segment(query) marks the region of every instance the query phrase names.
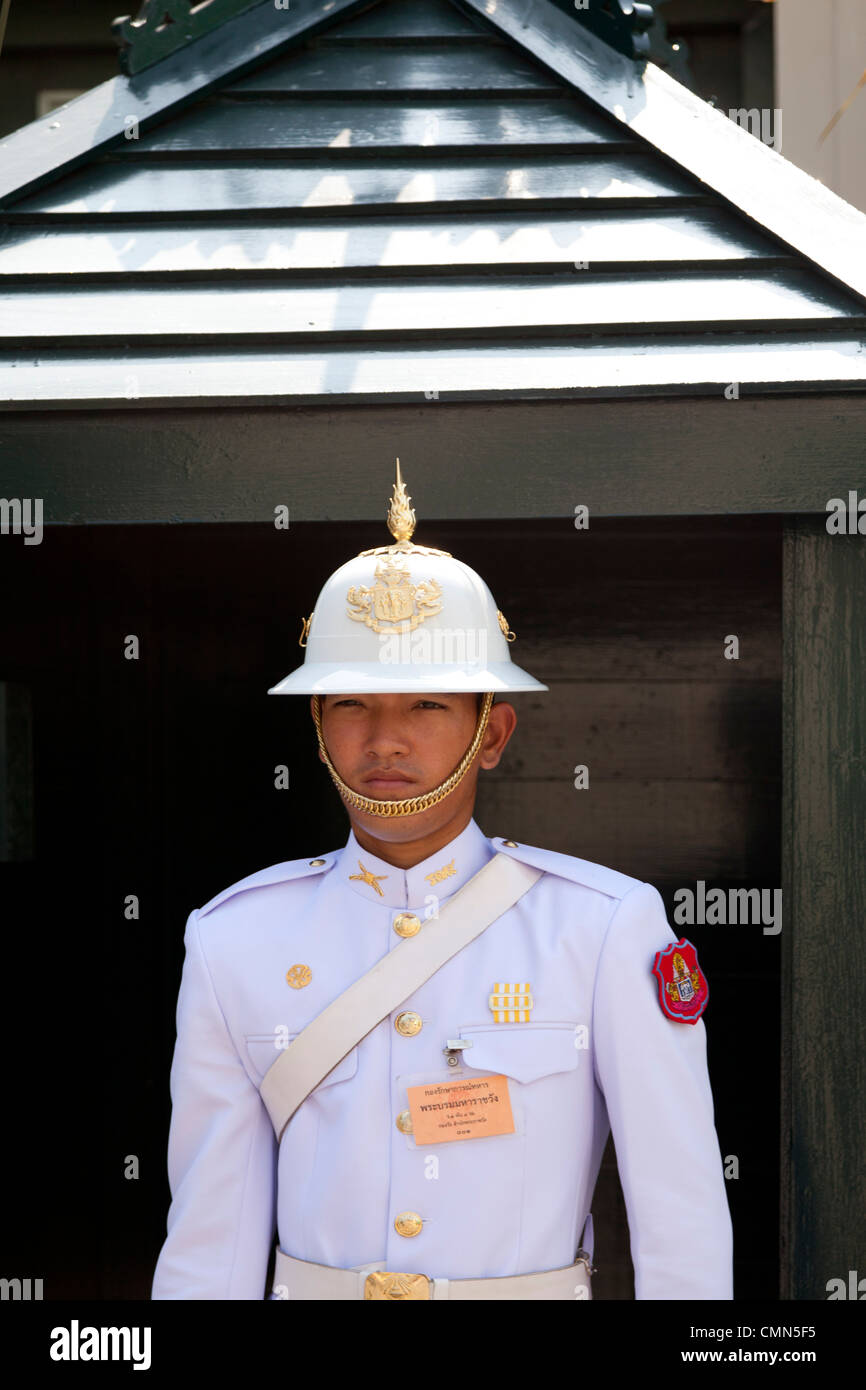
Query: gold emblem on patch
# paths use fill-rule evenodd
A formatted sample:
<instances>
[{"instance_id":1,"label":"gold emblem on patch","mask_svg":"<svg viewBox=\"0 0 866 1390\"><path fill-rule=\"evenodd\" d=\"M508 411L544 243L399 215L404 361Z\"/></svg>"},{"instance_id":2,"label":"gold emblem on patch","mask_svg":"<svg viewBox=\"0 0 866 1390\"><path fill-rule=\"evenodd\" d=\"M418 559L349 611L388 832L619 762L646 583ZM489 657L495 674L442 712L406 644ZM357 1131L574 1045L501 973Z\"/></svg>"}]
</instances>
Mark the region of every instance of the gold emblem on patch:
<instances>
[{"instance_id":1,"label":"gold emblem on patch","mask_svg":"<svg viewBox=\"0 0 866 1390\"><path fill-rule=\"evenodd\" d=\"M529 983L508 983L496 982L488 1001L495 1022L529 1022L531 1011L534 1005Z\"/></svg>"},{"instance_id":2,"label":"gold emblem on patch","mask_svg":"<svg viewBox=\"0 0 866 1390\"><path fill-rule=\"evenodd\" d=\"M352 608L345 610L352 619L363 623L379 634L407 633L413 631L425 620L442 611L441 587L434 579L413 585L408 570L396 557L389 555L375 567L375 583L371 586L351 586L347 593L347 599Z\"/></svg>"},{"instance_id":3,"label":"gold emblem on patch","mask_svg":"<svg viewBox=\"0 0 866 1390\"><path fill-rule=\"evenodd\" d=\"M448 864L440 868L425 876L425 878L432 886L452 876L456 875L456 870L454 866L455 862L453 858Z\"/></svg>"},{"instance_id":4,"label":"gold emblem on patch","mask_svg":"<svg viewBox=\"0 0 866 1390\"><path fill-rule=\"evenodd\" d=\"M373 888L381 896L385 896L377 880L387 878L387 875L375 875L371 871L367 871L359 859L358 861L360 873L349 875L350 880L362 881Z\"/></svg>"},{"instance_id":5,"label":"gold emblem on patch","mask_svg":"<svg viewBox=\"0 0 866 1390\"><path fill-rule=\"evenodd\" d=\"M286 979L288 983L292 988L297 989L303 988L309 984L312 978L312 972L310 967L305 964L295 964L288 971L286 975Z\"/></svg>"}]
</instances>

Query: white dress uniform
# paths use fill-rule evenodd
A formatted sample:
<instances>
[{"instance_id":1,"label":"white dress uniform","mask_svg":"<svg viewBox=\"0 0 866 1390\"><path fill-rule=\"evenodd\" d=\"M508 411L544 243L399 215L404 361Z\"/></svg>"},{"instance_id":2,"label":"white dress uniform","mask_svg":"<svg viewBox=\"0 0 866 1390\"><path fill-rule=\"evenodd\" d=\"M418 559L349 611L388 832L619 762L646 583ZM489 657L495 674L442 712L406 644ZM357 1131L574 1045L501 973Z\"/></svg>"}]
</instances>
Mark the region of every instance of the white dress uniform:
<instances>
[{"instance_id":1,"label":"white dress uniform","mask_svg":"<svg viewBox=\"0 0 866 1390\"><path fill-rule=\"evenodd\" d=\"M706 1061L705 1025L664 1016L652 967L656 953L676 940L657 889L619 872L560 853L486 837L473 819L444 849L405 871L362 849L351 832L343 850L267 868L226 889L188 917L171 1084L173 1107L169 1143L170 1213L153 1284L153 1299L263 1299L273 1239L287 1256L345 1270L370 1264L450 1280L518 1275L572 1265L588 1215L604 1146L612 1130L629 1222L637 1299L732 1299L732 1233ZM258 1087L282 1048L353 982L411 933L417 930L498 851L545 871L526 894L367 1034L300 1105L278 1144ZM514 1132L419 1145L409 1130L408 1087L492 1075L506 1078ZM449 1055L443 1049L457 1039L468 1045ZM510 991L519 1008L502 1008Z\"/></svg>"}]
</instances>

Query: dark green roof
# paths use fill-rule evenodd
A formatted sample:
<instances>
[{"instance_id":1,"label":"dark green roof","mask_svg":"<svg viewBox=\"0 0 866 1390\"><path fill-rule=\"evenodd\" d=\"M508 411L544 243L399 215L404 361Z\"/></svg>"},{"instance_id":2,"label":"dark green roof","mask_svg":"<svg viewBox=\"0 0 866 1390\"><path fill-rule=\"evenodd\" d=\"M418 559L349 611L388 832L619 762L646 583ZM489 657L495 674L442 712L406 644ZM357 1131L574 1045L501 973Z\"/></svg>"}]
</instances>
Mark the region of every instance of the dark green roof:
<instances>
[{"instance_id":1,"label":"dark green roof","mask_svg":"<svg viewBox=\"0 0 866 1390\"><path fill-rule=\"evenodd\" d=\"M546 0L537 0L526 27L520 0L498 0L490 23L485 0L384 0L365 8L334 0L281 11L258 5L132 78L118 78L51 115L66 145L56 167L38 165L52 120L46 117L4 142L25 176L6 190L0 218L0 395L7 405L362 401L706 393L716 397L732 382L745 391L863 388L866 282L855 252L866 218L654 67L616 53ZM75 150L76 107L80 124L92 121L87 144ZM133 139L120 132L132 116L140 123Z\"/></svg>"}]
</instances>

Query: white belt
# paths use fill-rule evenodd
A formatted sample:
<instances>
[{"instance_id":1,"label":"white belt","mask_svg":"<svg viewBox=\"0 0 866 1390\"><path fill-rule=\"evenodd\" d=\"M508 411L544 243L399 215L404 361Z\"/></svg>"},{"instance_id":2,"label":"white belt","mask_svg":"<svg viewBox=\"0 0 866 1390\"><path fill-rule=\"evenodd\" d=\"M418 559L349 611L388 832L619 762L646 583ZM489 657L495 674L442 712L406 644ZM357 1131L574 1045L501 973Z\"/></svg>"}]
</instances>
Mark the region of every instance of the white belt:
<instances>
[{"instance_id":1,"label":"white belt","mask_svg":"<svg viewBox=\"0 0 866 1390\"><path fill-rule=\"evenodd\" d=\"M578 1259L573 1266L523 1275L474 1279L449 1279L387 1270L380 1262L349 1269L334 1268L289 1257L277 1246L272 1299L343 1300L352 1299L406 1301L441 1299L458 1300L591 1300L590 1257L583 1251L578 1252Z\"/></svg>"}]
</instances>

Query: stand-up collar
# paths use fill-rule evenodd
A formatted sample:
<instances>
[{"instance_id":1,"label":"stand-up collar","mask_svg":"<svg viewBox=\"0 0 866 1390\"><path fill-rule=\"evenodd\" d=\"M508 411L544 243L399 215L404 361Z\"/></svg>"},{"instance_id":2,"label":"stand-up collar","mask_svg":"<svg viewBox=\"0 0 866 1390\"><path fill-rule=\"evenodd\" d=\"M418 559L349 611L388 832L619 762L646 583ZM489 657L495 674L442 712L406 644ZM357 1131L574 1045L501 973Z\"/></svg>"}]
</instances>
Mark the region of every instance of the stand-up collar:
<instances>
[{"instance_id":1,"label":"stand-up collar","mask_svg":"<svg viewBox=\"0 0 866 1390\"><path fill-rule=\"evenodd\" d=\"M441 900L451 895L484 866L495 852L474 819L470 819L463 831L436 853L408 869L402 869L360 848L352 830L338 862L334 865L334 876L368 901L393 908L422 908L433 894Z\"/></svg>"}]
</instances>

